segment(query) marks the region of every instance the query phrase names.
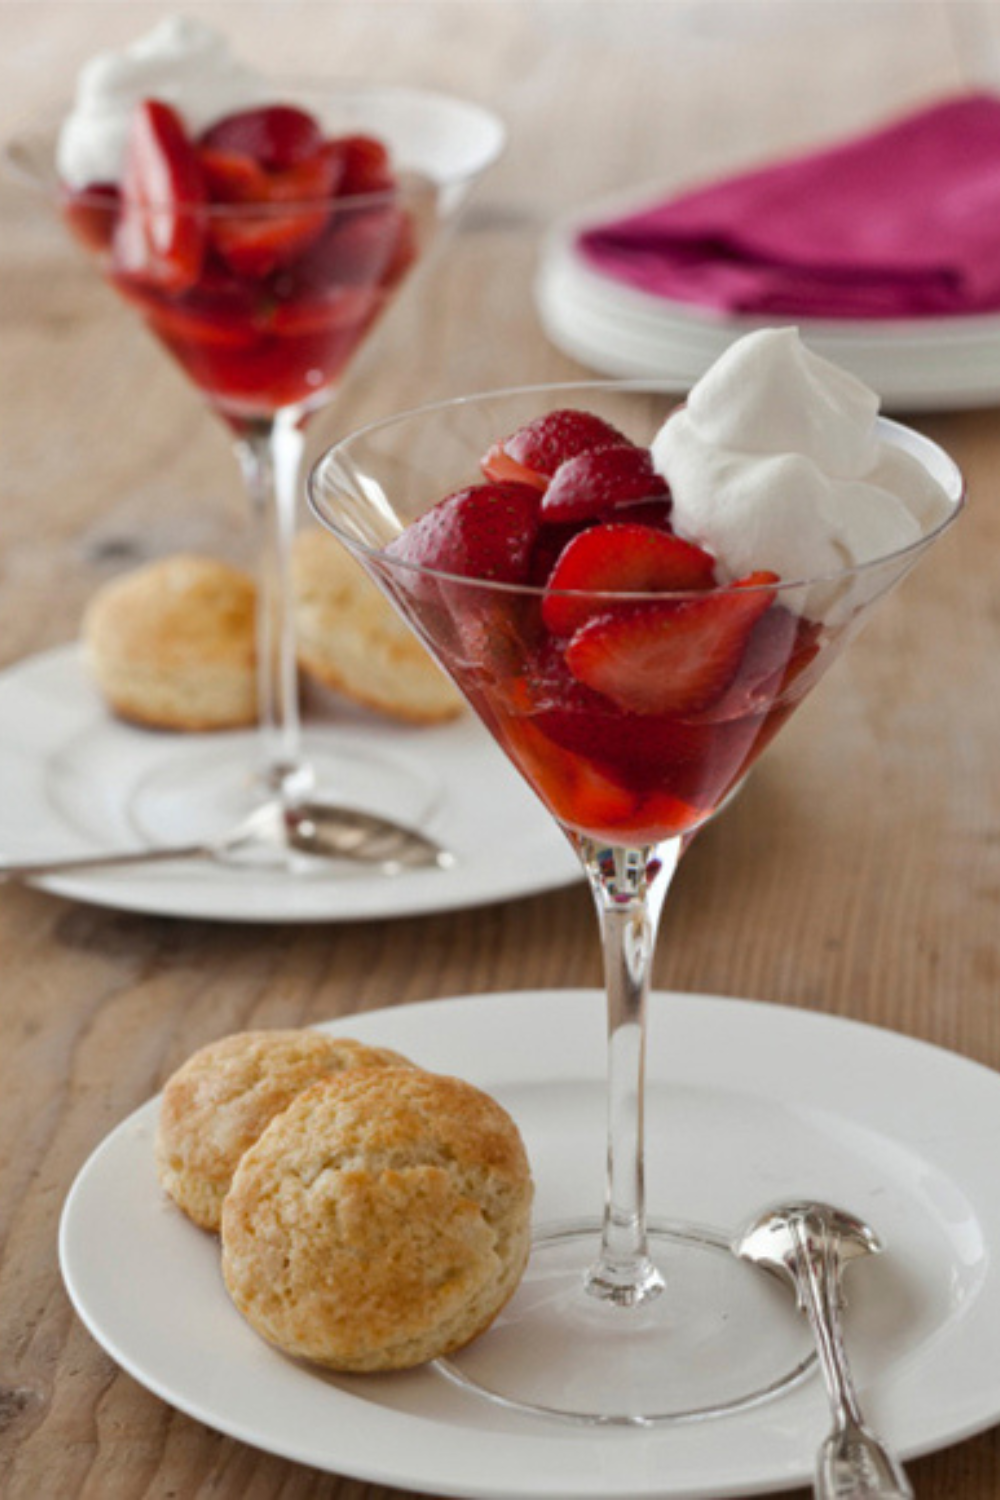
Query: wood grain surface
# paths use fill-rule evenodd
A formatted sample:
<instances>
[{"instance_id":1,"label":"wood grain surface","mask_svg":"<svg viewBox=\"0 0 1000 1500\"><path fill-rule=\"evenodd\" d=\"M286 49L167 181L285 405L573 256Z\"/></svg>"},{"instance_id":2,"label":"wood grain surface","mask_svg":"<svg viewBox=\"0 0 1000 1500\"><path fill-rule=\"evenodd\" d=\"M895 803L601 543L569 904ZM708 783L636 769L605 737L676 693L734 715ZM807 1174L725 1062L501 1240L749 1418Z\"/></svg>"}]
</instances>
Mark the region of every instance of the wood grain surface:
<instances>
[{"instance_id":1,"label":"wood grain surface","mask_svg":"<svg viewBox=\"0 0 1000 1500\"><path fill-rule=\"evenodd\" d=\"M117 1369L76 1320L58 1276L56 1238L62 1199L89 1152L198 1045L236 1028L293 1025L464 992L599 984L599 952L583 887L457 914L331 926L245 926L121 914L27 889L0 889L0 1494L7 1500L188 1500L388 1500L389 1490L295 1466L225 1438L170 1409ZM336 408L315 423L313 449L362 417L442 394L585 373L545 341L533 311L532 282L541 236L553 215L621 187L654 178L678 185L856 130L964 84L991 82L990 30L962 0L785 0L691 0L451 0L191 4L183 8L229 29L248 59L271 71L405 80L464 93L500 109L510 125L510 146L455 234L362 359ZM758 998L868 1020L1000 1068L1000 412L921 413L914 423L948 448L966 470L972 501L966 517L890 603L772 749L736 806L694 844L669 905L654 975L658 987ZM0 669L75 638L86 599L115 572L183 546L244 559L249 543L235 470L221 426L66 240L45 207L5 180L0 196ZM0 133L65 97L84 58L136 36L166 11L152 4L5 0L0 6ZM1000 1492L1000 1448L994 1430L911 1465L922 1500L994 1500Z\"/></svg>"}]
</instances>

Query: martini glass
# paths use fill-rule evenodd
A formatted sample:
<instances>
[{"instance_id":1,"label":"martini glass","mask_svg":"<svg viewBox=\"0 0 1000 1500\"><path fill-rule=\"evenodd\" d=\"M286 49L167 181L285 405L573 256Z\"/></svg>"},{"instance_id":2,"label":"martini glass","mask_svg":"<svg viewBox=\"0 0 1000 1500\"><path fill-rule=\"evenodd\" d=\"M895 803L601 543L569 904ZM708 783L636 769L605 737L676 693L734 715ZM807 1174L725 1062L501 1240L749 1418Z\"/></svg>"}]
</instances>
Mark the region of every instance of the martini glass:
<instances>
[{"instance_id":1,"label":"martini glass","mask_svg":"<svg viewBox=\"0 0 1000 1500\"><path fill-rule=\"evenodd\" d=\"M9 145L6 158L19 177L44 193L113 286L179 364L231 433L256 529L258 588L257 635L259 721L258 766L239 770L226 744L187 744L132 790L129 812L140 833L156 842L181 836L213 837L244 816L253 804L274 799L291 808L308 795L416 825L426 811L427 788L397 760L314 744L304 752L298 702L290 548L295 529L306 423L334 400L348 367L477 180L503 149L504 129L495 114L458 98L408 87L281 83L273 96L313 115L327 140L367 138L387 148L390 168L370 149L360 160L365 174L357 192L324 182L322 161L287 173L273 201L259 201L240 179L241 164L217 152L207 188L185 196L183 171L176 168L168 202L153 190L139 202L106 185L71 193L59 183L55 162L59 120L26 132ZM284 848L273 851L292 870L298 861Z\"/></svg>"},{"instance_id":2,"label":"martini glass","mask_svg":"<svg viewBox=\"0 0 1000 1500\"><path fill-rule=\"evenodd\" d=\"M584 620L643 617L653 631L676 632L678 617L703 607L704 594L590 594L473 580L414 565L387 550L406 525L443 497L478 481L480 460L495 442L554 408L576 407L595 413L641 444L648 446L669 405L662 390L629 383L590 383L497 392L429 407L370 426L330 448L313 471L308 488L313 511L364 565L453 679L568 837L590 881L603 943L608 1010L607 1177L603 1215L537 1228L528 1269L518 1293L489 1332L443 1366L450 1377L507 1406L583 1423L640 1424L697 1419L741 1409L783 1391L809 1368L808 1332L777 1289L730 1253L730 1231L647 1217L644 1182L644 1069L647 993L659 917L683 847L708 820L874 609L942 534L963 503L963 479L949 458L930 441L901 426L882 420L881 437L902 455L917 486L933 475L948 498L948 517L913 546L833 576L753 584L713 591L712 600L750 610L755 622L728 687L701 711L682 713L637 704L612 674L605 694L574 676L567 663L568 639ZM662 670L683 674L690 662L674 660Z\"/></svg>"}]
</instances>

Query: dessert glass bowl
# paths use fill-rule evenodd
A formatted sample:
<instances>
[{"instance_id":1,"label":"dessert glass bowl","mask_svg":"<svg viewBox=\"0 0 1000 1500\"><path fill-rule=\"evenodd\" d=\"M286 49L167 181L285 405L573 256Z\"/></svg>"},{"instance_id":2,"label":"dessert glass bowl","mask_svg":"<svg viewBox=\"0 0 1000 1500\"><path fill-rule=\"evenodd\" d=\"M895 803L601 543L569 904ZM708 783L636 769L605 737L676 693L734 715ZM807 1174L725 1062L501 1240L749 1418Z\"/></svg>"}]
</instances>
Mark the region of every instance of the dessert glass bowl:
<instances>
[{"instance_id":1,"label":"dessert glass bowl","mask_svg":"<svg viewBox=\"0 0 1000 1500\"><path fill-rule=\"evenodd\" d=\"M72 193L60 183L55 164L61 114L24 131L7 146L7 165L61 215L126 304L136 311L230 430L257 535L258 595L259 766L241 769L216 747L179 742L174 763L137 789L130 812L138 831L154 843L186 836L211 840L268 798L290 805L307 795L376 812L397 771L375 755L363 766L351 766L332 743L303 750L299 713L289 553L299 508L306 423L314 412L334 401L339 383L370 334L504 144L504 127L492 112L457 97L401 86L280 80L275 82L275 102L292 104L314 117L327 140L369 136L386 146L394 173L390 185L357 194L323 191L319 176L285 183L274 202L224 202L225 193L190 203L183 196L183 173L175 173L173 197L126 202L106 185ZM294 871L299 863L278 850L279 861ZM405 790L391 802L406 807Z\"/></svg>"},{"instance_id":2,"label":"dessert glass bowl","mask_svg":"<svg viewBox=\"0 0 1000 1500\"><path fill-rule=\"evenodd\" d=\"M712 610L745 609L753 593L753 619L730 677L715 695L695 703L662 688L664 672L688 681L702 635L683 624L705 606L706 593L567 592L559 602L544 584L518 584L458 576L407 560L394 545L408 526L446 496L481 479L480 462L497 440L554 409L585 408L645 447L659 428L671 399L660 384L612 382L522 388L478 395L416 410L367 427L330 448L312 471L308 491L315 515L351 550L433 652L565 832L581 861L595 900L604 954L608 1010L608 1152L604 1214L588 1218L582 1203L569 1221L537 1227L532 1258L520 1290L489 1332L443 1366L451 1377L502 1405L584 1424L643 1425L720 1415L769 1398L798 1380L812 1362L807 1333L773 1284L730 1252L733 1225L720 1229L673 1220L648 1219L645 1200L644 1084L647 996L660 912L683 851L883 598L930 548L958 515L964 499L963 477L942 449L907 428L882 420L880 437L906 450L938 483L949 501L947 518L913 546L822 578L754 582L711 590ZM673 641L661 671L615 673L615 656L601 663L602 692L579 676L578 630L614 639L617 621L643 623L643 651L656 651L656 632ZM568 617L576 622L570 639L549 626ZM669 1149L699 1150L697 1139Z\"/></svg>"}]
</instances>

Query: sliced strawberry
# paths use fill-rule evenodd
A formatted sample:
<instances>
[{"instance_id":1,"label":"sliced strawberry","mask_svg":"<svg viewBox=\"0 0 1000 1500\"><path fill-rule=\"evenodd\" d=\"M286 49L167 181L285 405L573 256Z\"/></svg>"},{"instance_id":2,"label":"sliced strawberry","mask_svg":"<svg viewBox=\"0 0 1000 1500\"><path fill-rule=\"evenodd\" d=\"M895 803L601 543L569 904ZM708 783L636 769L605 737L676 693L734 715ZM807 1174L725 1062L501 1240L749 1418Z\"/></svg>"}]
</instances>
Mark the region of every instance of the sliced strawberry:
<instances>
[{"instance_id":1,"label":"sliced strawberry","mask_svg":"<svg viewBox=\"0 0 1000 1500\"><path fill-rule=\"evenodd\" d=\"M818 680L819 673L810 673L809 669L819 656L822 649L822 626L817 622L799 618L797 624L795 643L786 667L781 685L783 694L794 686L796 700Z\"/></svg>"},{"instance_id":2,"label":"sliced strawberry","mask_svg":"<svg viewBox=\"0 0 1000 1500\"><path fill-rule=\"evenodd\" d=\"M161 315L164 326L174 328L178 337L184 336L184 330L189 328L191 337L198 337L195 325L200 318L229 328L232 334L222 334L221 342L241 342L258 338L261 330L257 326L258 301L255 289L232 275L210 257L206 261L196 286L176 296L165 297L130 278L111 273L113 283L120 294L129 300L145 315ZM205 337L213 338L209 331Z\"/></svg>"},{"instance_id":3,"label":"sliced strawberry","mask_svg":"<svg viewBox=\"0 0 1000 1500\"><path fill-rule=\"evenodd\" d=\"M120 193L116 184L95 182L80 190L65 189L63 199L63 211L68 227L86 248L93 251L105 251L112 243L120 200Z\"/></svg>"},{"instance_id":4,"label":"sliced strawberry","mask_svg":"<svg viewBox=\"0 0 1000 1500\"><path fill-rule=\"evenodd\" d=\"M315 155L323 144L324 138L321 127L311 115L296 107L281 104L252 108L225 116L203 132L199 144L210 149L247 156L267 170L283 170Z\"/></svg>"},{"instance_id":5,"label":"sliced strawberry","mask_svg":"<svg viewBox=\"0 0 1000 1500\"><path fill-rule=\"evenodd\" d=\"M693 811L713 808L744 768L757 743L761 720L749 718L719 723L664 715L639 715L623 711L609 699L570 679L572 688L557 695L549 694L538 707L529 704L532 724L565 753L590 763L604 775L629 787L644 806L643 816L670 826L680 810L657 805L678 800L687 805L689 822Z\"/></svg>"},{"instance_id":6,"label":"sliced strawberry","mask_svg":"<svg viewBox=\"0 0 1000 1500\"><path fill-rule=\"evenodd\" d=\"M706 592L701 598L639 605L592 618L577 631L566 651L566 662L575 677L630 712L647 715L664 714L690 715L703 711L722 696L738 672L753 626L773 603L776 574L756 572L729 589Z\"/></svg>"},{"instance_id":7,"label":"sliced strawberry","mask_svg":"<svg viewBox=\"0 0 1000 1500\"><path fill-rule=\"evenodd\" d=\"M276 169L269 171L267 201L276 204L301 205L315 205L334 196L343 173L344 159L340 146L334 141L322 144L314 154L280 170Z\"/></svg>"},{"instance_id":8,"label":"sliced strawberry","mask_svg":"<svg viewBox=\"0 0 1000 1500\"><path fill-rule=\"evenodd\" d=\"M205 208L207 194L202 166L177 112L168 105L155 99L139 103L132 114L121 187L122 207L114 237L113 252L116 271L173 294L187 289L198 281L204 255L206 235Z\"/></svg>"},{"instance_id":9,"label":"sliced strawberry","mask_svg":"<svg viewBox=\"0 0 1000 1500\"><path fill-rule=\"evenodd\" d=\"M146 298L143 312L159 335L168 342L177 341L183 345L194 344L232 351L251 351L260 337L260 331L255 325L251 309L231 310L223 303L201 298L196 295L190 299L186 297L176 299Z\"/></svg>"},{"instance_id":10,"label":"sliced strawberry","mask_svg":"<svg viewBox=\"0 0 1000 1500\"><path fill-rule=\"evenodd\" d=\"M643 525L624 522L597 525L578 533L566 546L550 575L542 609L545 625L557 635L570 635L596 614L606 614L613 606L613 600L587 597L594 594L702 591L713 587L715 581L713 556L669 532ZM545 517L545 498L540 511Z\"/></svg>"},{"instance_id":11,"label":"sliced strawberry","mask_svg":"<svg viewBox=\"0 0 1000 1500\"><path fill-rule=\"evenodd\" d=\"M336 215L328 231L310 252L308 270L316 273L326 282L374 285L389 279L400 251L406 252L404 240L409 228L409 216L397 206L346 209Z\"/></svg>"},{"instance_id":12,"label":"sliced strawberry","mask_svg":"<svg viewBox=\"0 0 1000 1500\"><path fill-rule=\"evenodd\" d=\"M267 169L248 154L205 147L199 148L198 155L204 172L209 194L213 202L229 204L311 204L332 197L343 170L344 160L340 148L334 143L323 143L314 154L283 169Z\"/></svg>"},{"instance_id":13,"label":"sliced strawberry","mask_svg":"<svg viewBox=\"0 0 1000 1500\"><path fill-rule=\"evenodd\" d=\"M488 478L501 482L508 480L534 484L542 490L562 463L591 448L628 444L629 440L611 425L593 413L570 408L554 410L526 425L492 446L482 461L482 467Z\"/></svg>"},{"instance_id":14,"label":"sliced strawberry","mask_svg":"<svg viewBox=\"0 0 1000 1500\"><path fill-rule=\"evenodd\" d=\"M205 147L200 147L198 153L205 177L208 194L213 203L226 204L264 202L268 194L268 174L253 157L243 153Z\"/></svg>"},{"instance_id":15,"label":"sliced strawberry","mask_svg":"<svg viewBox=\"0 0 1000 1500\"><path fill-rule=\"evenodd\" d=\"M314 216L282 214L213 217L210 241L227 266L237 275L254 280L261 280L294 261L322 230L322 221L317 226Z\"/></svg>"},{"instance_id":16,"label":"sliced strawberry","mask_svg":"<svg viewBox=\"0 0 1000 1500\"><path fill-rule=\"evenodd\" d=\"M527 580L531 559L531 552L539 522L537 492L527 486L514 484L478 484L445 498L393 540L387 550L397 558L435 570L474 579L519 584Z\"/></svg>"},{"instance_id":17,"label":"sliced strawberry","mask_svg":"<svg viewBox=\"0 0 1000 1500\"><path fill-rule=\"evenodd\" d=\"M397 185L388 149L382 142L371 136L357 134L339 138L345 157L345 167L339 190L343 196L364 195L392 190Z\"/></svg>"},{"instance_id":18,"label":"sliced strawberry","mask_svg":"<svg viewBox=\"0 0 1000 1500\"><path fill-rule=\"evenodd\" d=\"M420 252L420 242L416 217L410 212L401 208L397 210L399 216L397 229L391 254L381 270L380 281L383 287L389 290L399 285L414 265Z\"/></svg>"},{"instance_id":19,"label":"sliced strawberry","mask_svg":"<svg viewBox=\"0 0 1000 1500\"><path fill-rule=\"evenodd\" d=\"M572 743L559 747L536 720L502 720L496 730L507 751L553 813L564 825L586 835L618 843L649 844L685 831L704 817L704 810L663 789L664 780L669 784L670 773L661 774L656 792L640 791L636 786L633 765L625 763L620 774L578 752ZM633 745L637 729L634 719L629 721Z\"/></svg>"},{"instance_id":20,"label":"sliced strawberry","mask_svg":"<svg viewBox=\"0 0 1000 1500\"><path fill-rule=\"evenodd\" d=\"M496 725L498 737L512 759L559 821L584 833L603 833L625 826L635 813L638 799L634 793L573 752L558 746L530 719L501 716Z\"/></svg>"},{"instance_id":21,"label":"sliced strawberry","mask_svg":"<svg viewBox=\"0 0 1000 1500\"><path fill-rule=\"evenodd\" d=\"M510 482L528 485L535 488L539 494L543 493L549 482L547 476L540 474L509 456L500 443L492 446L480 463L482 470L488 479L499 483Z\"/></svg>"},{"instance_id":22,"label":"sliced strawberry","mask_svg":"<svg viewBox=\"0 0 1000 1500\"><path fill-rule=\"evenodd\" d=\"M632 789L605 775L595 767L582 760L577 760L572 767L574 773L569 782L570 805L563 813L563 819L586 835L613 838L617 843L630 832L637 815L640 800Z\"/></svg>"},{"instance_id":23,"label":"sliced strawberry","mask_svg":"<svg viewBox=\"0 0 1000 1500\"><path fill-rule=\"evenodd\" d=\"M629 444L618 444L588 449L561 463L553 475L543 499L542 513L545 520L563 522L591 519L619 505L666 497L669 492L665 480L654 468L650 450Z\"/></svg>"},{"instance_id":24,"label":"sliced strawberry","mask_svg":"<svg viewBox=\"0 0 1000 1500\"><path fill-rule=\"evenodd\" d=\"M209 226L210 242L226 264L239 275L259 280L296 261L321 237L329 222L333 195L342 170L343 159L336 148L324 145L312 156L279 171L267 171L247 155L204 148L200 157L215 200Z\"/></svg>"},{"instance_id":25,"label":"sliced strawberry","mask_svg":"<svg viewBox=\"0 0 1000 1500\"><path fill-rule=\"evenodd\" d=\"M794 648L797 626L796 617L780 604L776 603L757 620L750 632L739 671L724 693L698 718L716 724L724 721L763 715L771 708L783 688L789 658Z\"/></svg>"},{"instance_id":26,"label":"sliced strawberry","mask_svg":"<svg viewBox=\"0 0 1000 1500\"><path fill-rule=\"evenodd\" d=\"M645 800L640 806L640 817L636 819L630 832L630 842L641 845L657 844L666 839L687 833L703 822L707 812L715 803L698 805L667 793L660 793Z\"/></svg>"},{"instance_id":27,"label":"sliced strawberry","mask_svg":"<svg viewBox=\"0 0 1000 1500\"><path fill-rule=\"evenodd\" d=\"M271 309L269 322L274 331L283 335L296 335L365 328L381 310L384 294L374 288L359 286L333 286L326 291L277 299Z\"/></svg>"},{"instance_id":28,"label":"sliced strawberry","mask_svg":"<svg viewBox=\"0 0 1000 1500\"><path fill-rule=\"evenodd\" d=\"M629 713L571 675L564 653L560 652L562 676L547 670L544 684L531 682L533 695L525 711L530 712L533 722L561 747L593 762L605 772L630 785L637 793L647 793L666 786L686 797L712 750L714 725L665 716L642 716Z\"/></svg>"},{"instance_id":29,"label":"sliced strawberry","mask_svg":"<svg viewBox=\"0 0 1000 1500\"><path fill-rule=\"evenodd\" d=\"M505 591L478 588L445 586L442 592L454 620L459 656L474 676L475 684L492 705L502 705L505 712L522 713L531 703L530 683L536 657L544 636L537 611L518 595Z\"/></svg>"}]
</instances>

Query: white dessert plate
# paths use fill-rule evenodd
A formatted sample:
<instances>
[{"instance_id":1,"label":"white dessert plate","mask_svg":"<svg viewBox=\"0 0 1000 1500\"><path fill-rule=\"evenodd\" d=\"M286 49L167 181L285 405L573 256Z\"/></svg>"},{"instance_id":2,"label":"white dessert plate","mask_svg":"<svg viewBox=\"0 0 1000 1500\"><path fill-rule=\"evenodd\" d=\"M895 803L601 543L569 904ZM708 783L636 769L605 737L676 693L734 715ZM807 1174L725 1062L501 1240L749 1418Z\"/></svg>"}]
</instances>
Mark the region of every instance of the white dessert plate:
<instances>
[{"instance_id":1,"label":"white dessert plate","mask_svg":"<svg viewBox=\"0 0 1000 1500\"><path fill-rule=\"evenodd\" d=\"M893 1033L836 1018L749 1001L660 993L650 1004L648 1189L653 1213L733 1229L767 1202L804 1194L827 1199L869 1219L886 1243L887 1253L848 1272L848 1341L864 1399L875 1425L908 1457L924 1453L984 1429L1000 1419L1000 1215L995 1146L1000 1130L1000 1076L967 1060ZM121 1366L152 1392L198 1420L268 1452L369 1483L478 1500L722 1500L807 1484L828 1415L818 1376L766 1405L717 1420L655 1429L582 1429L496 1409L455 1387L430 1367L400 1375L338 1378L284 1357L258 1339L230 1304L220 1279L218 1244L175 1210L158 1188L152 1163L155 1099L122 1123L91 1156L67 1199L61 1223L61 1267L71 1300L94 1337ZM549 991L459 998L395 1008L341 1020L337 1032L400 1049L423 1066L464 1076L500 1098L522 1129L536 1175L538 1221L599 1211L603 1185L603 1003L597 991Z\"/></svg>"},{"instance_id":2,"label":"white dessert plate","mask_svg":"<svg viewBox=\"0 0 1000 1500\"><path fill-rule=\"evenodd\" d=\"M49 877L37 883L56 893L114 908L170 916L253 922L324 922L409 916L458 909L537 893L581 879L575 856L553 822L471 713L441 727L412 729L341 709L335 719L309 721L309 754L320 751L363 806L417 823L455 853L454 868L411 871L389 876L358 863L319 863L302 875L202 860ZM137 820L138 792L190 757L233 768L234 786L253 767L257 741L253 732L182 736L133 729L111 717L89 681L77 648L67 646L29 659L0 674L0 848L3 859L27 861L185 841L202 833L188 804L183 771L156 805L163 809L160 825L151 829ZM364 794L376 773L379 801Z\"/></svg>"},{"instance_id":3,"label":"white dessert plate","mask_svg":"<svg viewBox=\"0 0 1000 1500\"><path fill-rule=\"evenodd\" d=\"M593 204L556 222L543 247L536 284L536 300L542 324L551 340L574 358L601 373L612 376L673 378L681 390L696 381L733 340L759 326L793 321L817 353L843 364L878 391L887 410L943 409L995 404L1000 398L1000 314L884 320L727 315L717 310L659 297L600 273L580 253L576 242L581 229L625 215L665 196L664 188L648 187Z\"/></svg>"}]
</instances>

